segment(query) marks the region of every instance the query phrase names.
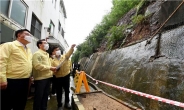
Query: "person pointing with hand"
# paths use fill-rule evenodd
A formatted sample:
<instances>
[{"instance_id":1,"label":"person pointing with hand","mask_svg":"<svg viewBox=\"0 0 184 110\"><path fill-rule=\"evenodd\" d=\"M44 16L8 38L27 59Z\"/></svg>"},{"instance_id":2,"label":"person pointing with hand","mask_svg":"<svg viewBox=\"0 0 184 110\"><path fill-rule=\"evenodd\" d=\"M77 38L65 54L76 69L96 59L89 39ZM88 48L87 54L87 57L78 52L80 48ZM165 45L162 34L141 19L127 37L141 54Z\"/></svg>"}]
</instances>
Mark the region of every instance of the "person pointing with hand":
<instances>
[{"instance_id":1,"label":"person pointing with hand","mask_svg":"<svg viewBox=\"0 0 184 110\"><path fill-rule=\"evenodd\" d=\"M61 50L57 46L52 49L52 53L56 56L55 57L53 60L52 64L53 66L57 66L58 67L59 65L59 69L54 73L56 77L56 96L58 105L56 106L58 106L58 110L62 110L62 93L63 93L62 89L64 89L65 93L65 103L64 107L68 109L71 109L71 104L69 104L70 99L69 96L70 79L70 68L71 70L69 59L72 54L74 50L75 44L73 44L70 49L67 53L62 55L61 52Z\"/></svg>"}]
</instances>

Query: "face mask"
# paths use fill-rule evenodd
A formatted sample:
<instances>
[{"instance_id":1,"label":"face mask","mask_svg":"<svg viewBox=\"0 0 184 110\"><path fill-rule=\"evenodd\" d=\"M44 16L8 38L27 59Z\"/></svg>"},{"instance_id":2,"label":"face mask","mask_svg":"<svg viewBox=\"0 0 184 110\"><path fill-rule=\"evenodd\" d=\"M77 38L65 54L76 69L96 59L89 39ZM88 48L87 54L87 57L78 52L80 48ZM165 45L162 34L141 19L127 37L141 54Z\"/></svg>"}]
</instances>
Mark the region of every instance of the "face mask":
<instances>
[{"instance_id":1,"label":"face mask","mask_svg":"<svg viewBox=\"0 0 184 110\"><path fill-rule=\"evenodd\" d=\"M52 55L52 58L55 58L55 55Z\"/></svg>"},{"instance_id":2,"label":"face mask","mask_svg":"<svg viewBox=\"0 0 184 110\"><path fill-rule=\"evenodd\" d=\"M44 49L47 50L49 49L49 44L44 44Z\"/></svg>"},{"instance_id":3,"label":"face mask","mask_svg":"<svg viewBox=\"0 0 184 110\"><path fill-rule=\"evenodd\" d=\"M24 38L27 42L31 43L32 41L32 37L30 36L25 36Z\"/></svg>"},{"instance_id":4,"label":"face mask","mask_svg":"<svg viewBox=\"0 0 184 110\"><path fill-rule=\"evenodd\" d=\"M59 51L56 51L56 55L58 56L61 55L61 50L57 50Z\"/></svg>"}]
</instances>

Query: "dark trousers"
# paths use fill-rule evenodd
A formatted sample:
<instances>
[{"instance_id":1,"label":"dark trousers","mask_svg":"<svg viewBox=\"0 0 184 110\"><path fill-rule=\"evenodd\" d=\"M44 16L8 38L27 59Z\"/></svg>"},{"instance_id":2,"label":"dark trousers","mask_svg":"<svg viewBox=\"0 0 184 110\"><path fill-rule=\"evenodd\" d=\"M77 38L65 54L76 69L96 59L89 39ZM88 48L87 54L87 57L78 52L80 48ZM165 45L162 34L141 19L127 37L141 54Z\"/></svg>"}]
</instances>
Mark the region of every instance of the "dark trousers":
<instances>
[{"instance_id":1,"label":"dark trousers","mask_svg":"<svg viewBox=\"0 0 184 110\"><path fill-rule=\"evenodd\" d=\"M33 83L35 83L35 93L33 106L33 110L47 110L47 104L50 87L50 84L51 80L49 77L48 79L38 80L37 80Z\"/></svg>"},{"instance_id":2,"label":"dark trousers","mask_svg":"<svg viewBox=\"0 0 184 110\"><path fill-rule=\"evenodd\" d=\"M76 73L76 69L73 69L72 74L74 79Z\"/></svg>"},{"instance_id":3,"label":"dark trousers","mask_svg":"<svg viewBox=\"0 0 184 110\"><path fill-rule=\"evenodd\" d=\"M54 94L56 93L56 77L57 76L53 75L52 82L52 92L51 90L52 94Z\"/></svg>"},{"instance_id":4,"label":"dark trousers","mask_svg":"<svg viewBox=\"0 0 184 110\"><path fill-rule=\"evenodd\" d=\"M1 110L12 110L10 109L17 110L24 110L26 105L27 97L28 93L29 79L30 78L26 78L24 79L7 79L8 84L6 89L5 90L1 90L1 96L0 94L1 104Z\"/></svg>"},{"instance_id":5,"label":"dark trousers","mask_svg":"<svg viewBox=\"0 0 184 110\"><path fill-rule=\"evenodd\" d=\"M65 104L68 103L69 103L69 94L70 80L70 74L68 74L68 75L64 77L56 78L56 91L57 97L58 107L61 107L62 105L62 92L63 94L62 89L63 88L65 92Z\"/></svg>"}]
</instances>

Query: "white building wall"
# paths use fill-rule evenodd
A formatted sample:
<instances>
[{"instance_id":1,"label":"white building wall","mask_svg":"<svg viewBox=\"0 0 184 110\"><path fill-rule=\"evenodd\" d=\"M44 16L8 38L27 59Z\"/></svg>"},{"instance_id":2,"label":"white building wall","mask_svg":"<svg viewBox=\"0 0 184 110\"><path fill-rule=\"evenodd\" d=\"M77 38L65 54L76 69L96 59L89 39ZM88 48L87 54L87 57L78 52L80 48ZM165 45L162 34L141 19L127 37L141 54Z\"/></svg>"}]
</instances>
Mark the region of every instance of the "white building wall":
<instances>
[{"instance_id":1,"label":"white building wall","mask_svg":"<svg viewBox=\"0 0 184 110\"><path fill-rule=\"evenodd\" d=\"M42 24L41 35L41 39L44 39L49 36L48 35L47 29L44 29L44 27L49 27L50 22L52 19L52 23L53 21L55 27L54 30L54 38L58 39L60 42L62 46L65 51L64 53L65 53L67 48L68 48L68 45L66 41L58 30L59 21L60 21L62 29L62 27L65 32L65 19L63 10L60 10L60 0L25 0L21 0L28 6L27 13L26 22L25 27L23 27L17 23L13 22L11 19L4 17L10 21L3 21L3 23L7 25L9 27L16 31L17 30L21 28L25 28L29 30L31 29L32 14L34 13L38 19L39 19ZM34 41L30 44L28 44L28 47L31 48L32 52L33 52L37 51L36 42L38 40L36 37L32 40ZM55 5L55 1L56 1L56 8ZM12 22L14 25L11 25ZM2 19L4 18L0 18L0 20ZM17 26L14 26L15 24ZM2 13L1 15L3 16Z\"/></svg>"},{"instance_id":2,"label":"white building wall","mask_svg":"<svg viewBox=\"0 0 184 110\"><path fill-rule=\"evenodd\" d=\"M65 32L65 19L63 10L60 10L60 0L55 0L51 1L53 0L43 0L43 2L40 0L24 0L24 1L29 7L27 23L26 28L29 29L31 28L32 12L34 13L41 22L42 24L42 29L41 38L44 39L47 37L48 37L47 29L44 29L44 27L49 27L50 21L52 21L53 22L55 27L54 28L54 38L58 39L61 43L65 51L68 47L68 45L66 41L61 34L58 29L59 22L60 20L61 26ZM55 1L56 1L56 7L55 5Z\"/></svg>"}]
</instances>

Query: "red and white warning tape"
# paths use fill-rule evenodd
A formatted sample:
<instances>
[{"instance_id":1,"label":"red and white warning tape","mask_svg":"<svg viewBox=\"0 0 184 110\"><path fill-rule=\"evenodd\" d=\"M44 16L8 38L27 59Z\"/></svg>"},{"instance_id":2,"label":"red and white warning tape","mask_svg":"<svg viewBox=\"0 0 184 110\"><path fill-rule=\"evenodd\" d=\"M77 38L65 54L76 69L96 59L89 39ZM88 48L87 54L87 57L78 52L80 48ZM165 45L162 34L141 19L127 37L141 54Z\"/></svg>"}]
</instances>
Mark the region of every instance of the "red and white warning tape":
<instances>
[{"instance_id":1,"label":"red and white warning tape","mask_svg":"<svg viewBox=\"0 0 184 110\"><path fill-rule=\"evenodd\" d=\"M118 86L108 83L98 80L95 79L90 76L91 75L86 74L88 77L97 82L96 83L97 85L99 81L101 83L112 87L123 91L126 92L127 92L138 95L144 97L158 101L173 105L178 106L184 108L184 103L176 101L171 100L164 98L163 98L156 96L148 94L133 90Z\"/></svg>"}]
</instances>

